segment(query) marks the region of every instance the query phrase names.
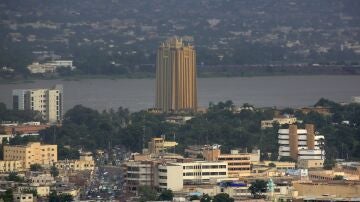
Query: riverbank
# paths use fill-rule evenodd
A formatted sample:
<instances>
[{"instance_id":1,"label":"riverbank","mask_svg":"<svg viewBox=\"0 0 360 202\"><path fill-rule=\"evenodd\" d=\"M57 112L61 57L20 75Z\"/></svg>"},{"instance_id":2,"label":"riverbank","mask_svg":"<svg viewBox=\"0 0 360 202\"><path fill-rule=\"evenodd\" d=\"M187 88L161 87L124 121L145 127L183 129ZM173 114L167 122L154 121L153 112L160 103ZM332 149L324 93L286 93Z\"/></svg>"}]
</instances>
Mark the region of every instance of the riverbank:
<instances>
[{"instance_id":1,"label":"riverbank","mask_svg":"<svg viewBox=\"0 0 360 202\"><path fill-rule=\"evenodd\" d=\"M198 78L218 78L241 77L252 77L275 76L293 76L326 75L360 75L360 66L327 65L320 66L302 65L270 65L272 66L264 65L229 65L225 66L198 66ZM11 78L0 78L0 84L30 83L39 80L53 80L76 81L87 79L108 79L112 80L123 79L155 79L155 73L151 72L132 72L134 73L124 74L107 75L97 74L93 75L87 74L77 74L64 76L53 74L38 76L31 76L27 75L26 77L18 76Z\"/></svg>"}]
</instances>

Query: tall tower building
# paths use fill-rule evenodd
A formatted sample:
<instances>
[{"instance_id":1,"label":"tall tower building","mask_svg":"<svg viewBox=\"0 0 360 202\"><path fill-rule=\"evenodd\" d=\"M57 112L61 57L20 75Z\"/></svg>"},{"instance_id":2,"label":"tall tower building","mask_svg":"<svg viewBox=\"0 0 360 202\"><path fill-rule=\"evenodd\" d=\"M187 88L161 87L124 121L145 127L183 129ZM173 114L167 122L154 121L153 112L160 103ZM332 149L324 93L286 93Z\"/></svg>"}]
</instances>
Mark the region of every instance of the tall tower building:
<instances>
[{"instance_id":1,"label":"tall tower building","mask_svg":"<svg viewBox=\"0 0 360 202\"><path fill-rule=\"evenodd\" d=\"M156 100L155 107L165 112L172 111L197 111L197 103L196 58L196 54L193 46L184 44L181 38L174 37L161 44L157 51L156 70Z\"/></svg>"},{"instance_id":2,"label":"tall tower building","mask_svg":"<svg viewBox=\"0 0 360 202\"><path fill-rule=\"evenodd\" d=\"M19 89L13 90L13 109L20 110L31 110L40 112L42 115L44 120L46 120L51 123L61 122L63 114L63 89L62 85L57 85L50 89Z\"/></svg>"}]
</instances>

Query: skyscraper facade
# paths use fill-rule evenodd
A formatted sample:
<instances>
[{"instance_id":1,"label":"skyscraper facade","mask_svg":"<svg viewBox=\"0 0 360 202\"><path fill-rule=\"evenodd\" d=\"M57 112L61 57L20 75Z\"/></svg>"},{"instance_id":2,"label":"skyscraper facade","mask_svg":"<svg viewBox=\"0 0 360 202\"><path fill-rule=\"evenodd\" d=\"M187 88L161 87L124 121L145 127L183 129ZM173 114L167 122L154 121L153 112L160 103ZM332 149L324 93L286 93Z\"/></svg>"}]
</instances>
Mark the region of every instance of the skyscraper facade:
<instances>
[{"instance_id":1,"label":"skyscraper facade","mask_svg":"<svg viewBox=\"0 0 360 202\"><path fill-rule=\"evenodd\" d=\"M31 110L40 112L42 115L44 120L46 120L51 123L56 123L62 121L63 111L63 90L62 85L57 85L50 89L19 89L13 90L13 109L20 110Z\"/></svg>"},{"instance_id":2,"label":"skyscraper facade","mask_svg":"<svg viewBox=\"0 0 360 202\"><path fill-rule=\"evenodd\" d=\"M181 38L174 37L161 44L157 51L156 70L156 100L155 107L162 110L163 112L176 111L197 111L197 103L196 58L196 54L193 45L184 44Z\"/></svg>"}]
</instances>

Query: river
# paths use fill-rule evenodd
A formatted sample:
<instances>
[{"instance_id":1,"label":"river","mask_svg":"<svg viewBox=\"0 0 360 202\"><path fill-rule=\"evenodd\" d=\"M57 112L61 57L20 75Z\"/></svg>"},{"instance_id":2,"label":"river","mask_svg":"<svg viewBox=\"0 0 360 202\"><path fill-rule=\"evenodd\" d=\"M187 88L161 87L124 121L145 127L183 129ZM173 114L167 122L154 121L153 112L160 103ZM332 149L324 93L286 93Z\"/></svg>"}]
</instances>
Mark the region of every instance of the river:
<instances>
[{"instance_id":1,"label":"river","mask_svg":"<svg viewBox=\"0 0 360 202\"><path fill-rule=\"evenodd\" d=\"M198 78L198 94L199 106L208 106L209 102L216 102L220 101L231 100L236 104L250 103L258 107L270 107L275 106L279 108L309 106L314 104L322 97L341 102L349 102L352 96L360 96L360 76L322 76L279 76L257 77L210 78ZM64 107L66 111L75 105L79 104L99 110L114 108L115 109L121 106L128 108L132 111L149 108L154 106L155 88L154 89L155 79L82 79L77 81L59 80L37 80L31 83L0 84L0 102L4 102L7 106L11 107L12 99L11 93L13 89L32 88L48 88L55 84L63 84L64 88Z\"/></svg>"}]
</instances>

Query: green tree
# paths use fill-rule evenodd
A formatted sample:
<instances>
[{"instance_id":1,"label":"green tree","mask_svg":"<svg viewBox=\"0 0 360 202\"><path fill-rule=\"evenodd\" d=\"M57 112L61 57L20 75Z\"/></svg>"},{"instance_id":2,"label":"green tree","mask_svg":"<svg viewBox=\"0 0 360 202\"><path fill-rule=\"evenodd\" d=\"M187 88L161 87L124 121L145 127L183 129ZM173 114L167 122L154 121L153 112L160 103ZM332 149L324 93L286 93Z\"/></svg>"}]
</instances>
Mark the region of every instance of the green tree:
<instances>
[{"instance_id":1,"label":"green tree","mask_svg":"<svg viewBox=\"0 0 360 202\"><path fill-rule=\"evenodd\" d=\"M32 196L37 196L37 190L35 189L23 189L22 192L25 193L29 193L34 195Z\"/></svg>"},{"instance_id":2,"label":"green tree","mask_svg":"<svg viewBox=\"0 0 360 202\"><path fill-rule=\"evenodd\" d=\"M7 189L4 193L0 195L0 198L5 202L13 202L13 190L11 189Z\"/></svg>"},{"instance_id":3,"label":"green tree","mask_svg":"<svg viewBox=\"0 0 360 202\"><path fill-rule=\"evenodd\" d=\"M216 195L215 195L213 199L213 202L234 202L234 199L229 196L229 195L225 193L221 193Z\"/></svg>"},{"instance_id":4,"label":"green tree","mask_svg":"<svg viewBox=\"0 0 360 202\"><path fill-rule=\"evenodd\" d=\"M193 196L190 196L189 200L191 201L196 200L200 200L200 197L196 195L191 195Z\"/></svg>"},{"instance_id":5,"label":"green tree","mask_svg":"<svg viewBox=\"0 0 360 202\"><path fill-rule=\"evenodd\" d=\"M30 166L30 170L33 171L42 171L43 169L43 167L39 164L31 164Z\"/></svg>"},{"instance_id":6,"label":"green tree","mask_svg":"<svg viewBox=\"0 0 360 202\"><path fill-rule=\"evenodd\" d=\"M6 178L7 182L8 181L23 182L24 180L22 177L18 176L19 175L15 172L11 172Z\"/></svg>"},{"instance_id":7,"label":"green tree","mask_svg":"<svg viewBox=\"0 0 360 202\"><path fill-rule=\"evenodd\" d=\"M72 196L73 195L67 194L58 194L56 193L58 192L54 191L50 193L49 198L49 202L70 202L74 200Z\"/></svg>"},{"instance_id":8,"label":"green tree","mask_svg":"<svg viewBox=\"0 0 360 202\"><path fill-rule=\"evenodd\" d=\"M138 194L140 198L139 197L139 202L153 201L157 199L157 192L155 190L148 186L140 186L138 192Z\"/></svg>"},{"instance_id":9,"label":"green tree","mask_svg":"<svg viewBox=\"0 0 360 202\"><path fill-rule=\"evenodd\" d=\"M203 194L200 200L200 202L211 202L212 200L212 196L211 198L208 194L204 194L204 196Z\"/></svg>"},{"instance_id":10,"label":"green tree","mask_svg":"<svg viewBox=\"0 0 360 202\"><path fill-rule=\"evenodd\" d=\"M169 201L171 201L173 199L174 195L172 191L172 190L167 189L163 191L162 191L158 198L158 200Z\"/></svg>"},{"instance_id":11,"label":"green tree","mask_svg":"<svg viewBox=\"0 0 360 202\"><path fill-rule=\"evenodd\" d=\"M340 175L336 175L334 178L334 180L344 180L344 176Z\"/></svg>"},{"instance_id":12,"label":"green tree","mask_svg":"<svg viewBox=\"0 0 360 202\"><path fill-rule=\"evenodd\" d=\"M271 163L268 164L269 167L276 167L276 165L275 164L271 162Z\"/></svg>"},{"instance_id":13,"label":"green tree","mask_svg":"<svg viewBox=\"0 0 360 202\"><path fill-rule=\"evenodd\" d=\"M50 170L50 173L53 177L57 177L59 174L59 170L53 165Z\"/></svg>"},{"instance_id":14,"label":"green tree","mask_svg":"<svg viewBox=\"0 0 360 202\"><path fill-rule=\"evenodd\" d=\"M265 193L267 188L267 182L263 180L255 180L251 185L249 188L250 191L254 198L259 198L263 197L263 193Z\"/></svg>"}]
</instances>

